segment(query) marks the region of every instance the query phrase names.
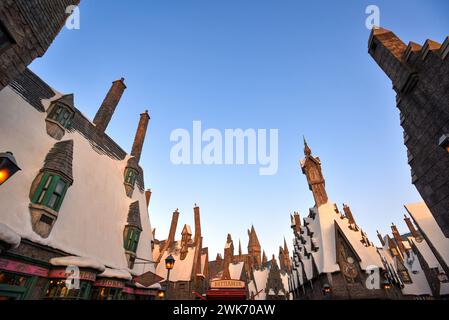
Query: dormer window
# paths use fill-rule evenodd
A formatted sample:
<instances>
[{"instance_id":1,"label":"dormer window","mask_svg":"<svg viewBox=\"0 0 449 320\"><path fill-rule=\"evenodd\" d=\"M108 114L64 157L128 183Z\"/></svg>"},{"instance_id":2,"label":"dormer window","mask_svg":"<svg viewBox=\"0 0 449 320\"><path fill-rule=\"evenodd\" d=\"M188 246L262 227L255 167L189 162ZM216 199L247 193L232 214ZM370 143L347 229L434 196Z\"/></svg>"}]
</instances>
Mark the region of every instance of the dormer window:
<instances>
[{"instance_id":1,"label":"dormer window","mask_svg":"<svg viewBox=\"0 0 449 320\"><path fill-rule=\"evenodd\" d=\"M42 178L36 190L32 199L33 203L45 206L57 212L58 212L60 208L69 185L64 179L57 175L48 173L45 173Z\"/></svg>"},{"instance_id":2,"label":"dormer window","mask_svg":"<svg viewBox=\"0 0 449 320\"><path fill-rule=\"evenodd\" d=\"M139 242L141 232L142 231L137 228L130 226L126 226L124 232L124 249L125 249L128 262L128 266L131 270L134 266L136 257L136 253Z\"/></svg>"},{"instance_id":3,"label":"dormer window","mask_svg":"<svg viewBox=\"0 0 449 320\"><path fill-rule=\"evenodd\" d=\"M134 186L137 179L137 175L138 175L137 171L131 168L127 168L125 172L125 183L130 185L133 186Z\"/></svg>"},{"instance_id":4,"label":"dormer window","mask_svg":"<svg viewBox=\"0 0 449 320\"><path fill-rule=\"evenodd\" d=\"M140 237L140 235L141 231L136 228L130 227L129 226L125 228L124 245L125 250L131 252L136 253Z\"/></svg>"},{"instance_id":5,"label":"dormer window","mask_svg":"<svg viewBox=\"0 0 449 320\"><path fill-rule=\"evenodd\" d=\"M61 104L58 104L54 106L49 115L48 118L60 124L63 128L67 129L70 128L72 119L73 119L74 113L71 109L66 106Z\"/></svg>"},{"instance_id":6,"label":"dormer window","mask_svg":"<svg viewBox=\"0 0 449 320\"><path fill-rule=\"evenodd\" d=\"M0 53L3 51L8 49L14 42L13 38L11 36L4 25L3 25L1 21L0 22Z\"/></svg>"}]
</instances>

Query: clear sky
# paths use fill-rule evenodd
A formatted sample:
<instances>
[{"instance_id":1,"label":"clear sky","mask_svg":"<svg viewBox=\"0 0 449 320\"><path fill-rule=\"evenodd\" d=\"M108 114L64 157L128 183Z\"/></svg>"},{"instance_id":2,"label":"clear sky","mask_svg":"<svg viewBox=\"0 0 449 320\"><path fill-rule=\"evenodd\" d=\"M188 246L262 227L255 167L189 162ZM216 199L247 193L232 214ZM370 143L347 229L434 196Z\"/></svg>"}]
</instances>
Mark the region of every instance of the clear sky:
<instances>
[{"instance_id":1,"label":"clear sky","mask_svg":"<svg viewBox=\"0 0 449 320\"><path fill-rule=\"evenodd\" d=\"M405 42L414 41L422 44L428 38L441 42L449 33L449 1L373 1L207 0L91 1L81 0L81 30L63 30L45 56L30 67L59 92L75 93L76 106L92 120L112 81L124 76L128 87L107 130L108 134L126 150L130 151L140 112L150 109L151 119L141 163L144 167L146 184L153 192L150 215L158 239L166 238L173 209L180 208L179 234L184 223L193 224L193 204L198 203L201 208L204 244L210 248L211 259L223 249L227 233L231 233L236 242L240 238L245 249L247 242L246 229L254 224L261 243L268 255L276 253L285 236L291 245L290 213L299 210L303 217L313 205L313 199L298 163L303 156L302 135L306 136L314 154L321 157L329 198L338 204L349 203L358 223L376 243L375 229L388 232L391 222L397 222L402 231L406 231L402 218L405 203L421 201L412 183L391 83L367 53L368 31L365 26L365 8L372 3L380 8L381 26L394 31ZM275 176L259 176L257 166L174 166L170 160L170 133L177 128L191 129L193 120L200 120L205 128L279 129L279 170Z\"/></svg>"}]
</instances>

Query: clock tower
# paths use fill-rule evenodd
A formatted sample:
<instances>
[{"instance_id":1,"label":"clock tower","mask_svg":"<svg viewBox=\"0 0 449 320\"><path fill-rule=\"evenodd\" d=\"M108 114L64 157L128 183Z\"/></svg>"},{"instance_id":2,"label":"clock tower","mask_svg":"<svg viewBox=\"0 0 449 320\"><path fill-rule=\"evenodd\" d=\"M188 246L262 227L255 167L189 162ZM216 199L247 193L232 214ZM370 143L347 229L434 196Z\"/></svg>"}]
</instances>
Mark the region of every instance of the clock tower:
<instances>
[{"instance_id":1,"label":"clock tower","mask_svg":"<svg viewBox=\"0 0 449 320\"><path fill-rule=\"evenodd\" d=\"M328 202L328 197L325 188L325 180L322 173L321 164L319 157L314 157L310 148L304 137L304 152L305 158L301 162L301 168L304 175L306 175L309 188L312 192L314 197L316 206L318 207Z\"/></svg>"}]
</instances>

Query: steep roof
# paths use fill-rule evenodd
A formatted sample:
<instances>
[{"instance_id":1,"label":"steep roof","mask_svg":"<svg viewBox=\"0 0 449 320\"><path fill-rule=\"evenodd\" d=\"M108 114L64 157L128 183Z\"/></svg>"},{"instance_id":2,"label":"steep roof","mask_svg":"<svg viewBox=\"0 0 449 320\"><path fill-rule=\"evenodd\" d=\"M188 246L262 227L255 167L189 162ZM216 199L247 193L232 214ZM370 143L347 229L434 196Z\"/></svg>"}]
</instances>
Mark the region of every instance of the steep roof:
<instances>
[{"instance_id":1,"label":"steep roof","mask_svg":"<svg viewBox=\"0 0 449 320\"><path fill-rule=\"evenodd\" d=\"M127 221L128 223L128 225L133 226L141 230L142 230L142 227L140 215L139 202L137 201L132 203L131 203L129 208Z\"/></svg>"},{"instance_id":2,"label":"steep roof","mask_svg":"<svg viewBox=\"0 0 449 320\"><path fill-rule=\"evenodd\" d=\"M429 240L443 260L449 267L449 239L444 236L444 235L430 211L424 202L409 204L405 205L406 210L408 211L419 228L425 236Z\"/></svg>"},{"instance_id":3,"label":"steep roof","mask_svg":"<svg viewBox=\"0 0 449 320\"><path fill-rule=\"evenodd\" d=\"M72 163L73 159L73 148L74 144L73 140L68 140L55 143L52 149L50 150L45 159L43 169L56 172L62 175L72 183L73 181Z\"/></svg>"},{"instance_id":4,"label":"steep roof","mask_svg":"<svg viewBox=\"0 0 449 320\"><path fill-rule=\"evenodd\" d=\"M256 246L260 247L260 243L256 232L254 226L252 226L250 231L248 232L249 238L248 247L251 247Z\"/></svg>"}]
</instances>

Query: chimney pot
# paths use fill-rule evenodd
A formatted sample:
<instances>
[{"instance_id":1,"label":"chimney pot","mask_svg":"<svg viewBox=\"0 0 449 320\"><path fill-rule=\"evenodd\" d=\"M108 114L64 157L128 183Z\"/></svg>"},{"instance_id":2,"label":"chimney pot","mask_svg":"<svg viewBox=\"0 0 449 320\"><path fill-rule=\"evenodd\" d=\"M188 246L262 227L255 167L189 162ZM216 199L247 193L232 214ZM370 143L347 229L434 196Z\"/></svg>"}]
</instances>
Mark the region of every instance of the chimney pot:
<instances>
[{"instance_id":1,"label":"chimney pot","mask_svg":"<svg viewBox=\"0 0 449 320\"><path fill-rule=\"evenodd\" d=\"M150 118L147 111L140 115L140 118L133 145L131 153L131 155L135 157L138 163L140 159L146 135L149 122Z\"/></svg>"}]
</instances>

